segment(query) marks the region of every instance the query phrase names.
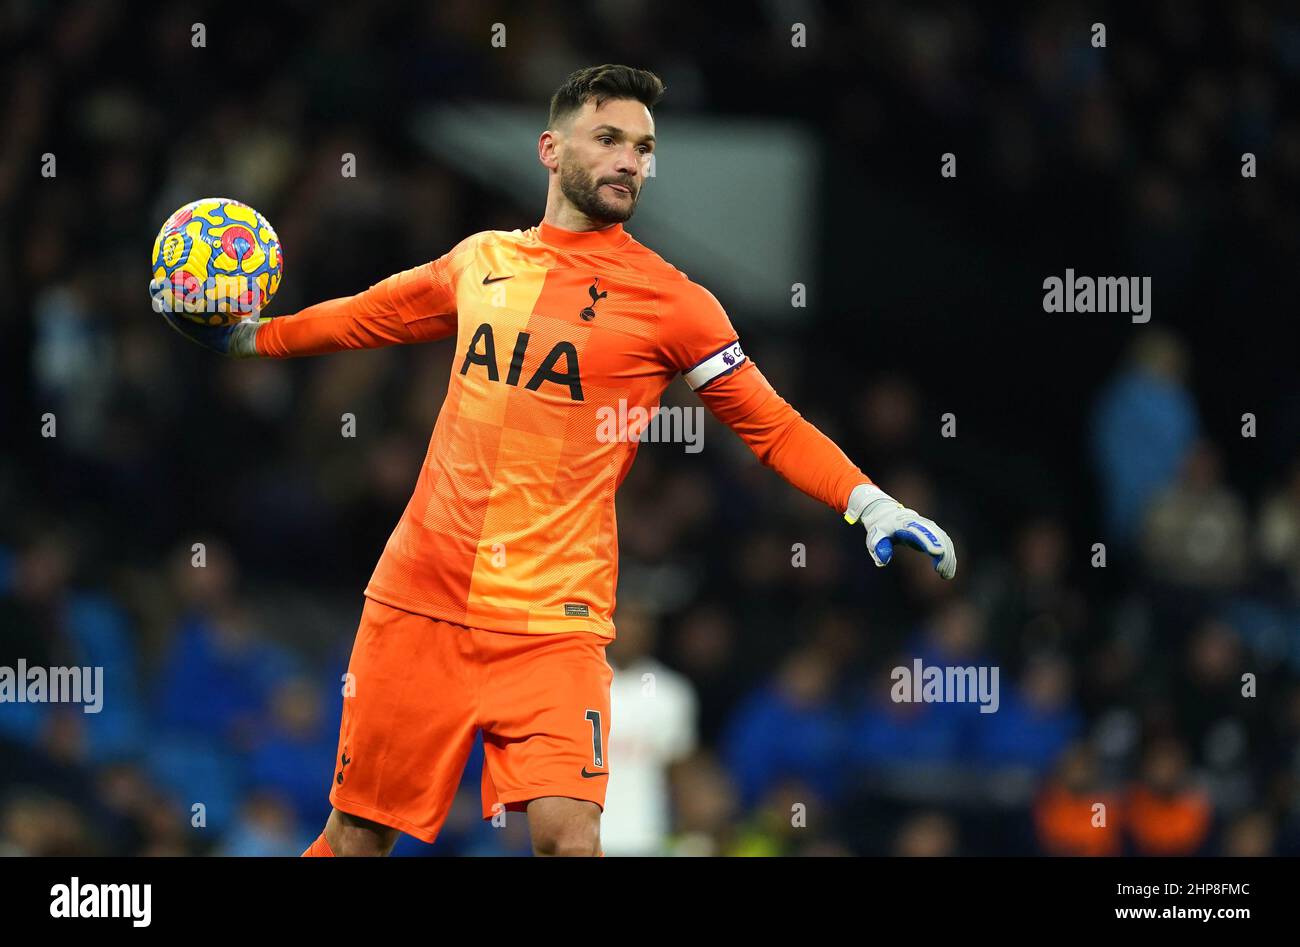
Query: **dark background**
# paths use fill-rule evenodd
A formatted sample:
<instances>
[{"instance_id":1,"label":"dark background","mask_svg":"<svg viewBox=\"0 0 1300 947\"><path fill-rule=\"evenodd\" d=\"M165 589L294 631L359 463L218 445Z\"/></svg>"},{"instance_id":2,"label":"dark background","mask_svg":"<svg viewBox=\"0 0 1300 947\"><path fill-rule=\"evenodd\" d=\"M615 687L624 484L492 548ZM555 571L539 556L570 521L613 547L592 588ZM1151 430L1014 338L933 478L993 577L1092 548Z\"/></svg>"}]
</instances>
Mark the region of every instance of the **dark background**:
<instances>
[{"instance_id":1,"label":"dark background","mask_svg":"<svg viewBox=\"0 0 1300 947\"><path fill-rule=\"evenodd\" d=\"M700 749L671 769L672 850L723 853L1294 853L1300 843L1300 404L1293 319L1300 159L1300 14L1294 5L1036 4L1027 8L883 3L705 8L699 4L275 4L229 19L224 4L0 6L4 80L0 199L5 460L0 479L0 664L103 664L115 701L99 716L0 704L0 817L0 851L294 853L320 829L337 726L337 690L369 573L410 491L446 383L449 343L274 364L225 363L170 334L147 305L147 255L158 226L179 205L204 195L235 195L272 220L286 248L286 279L271 314L357 291L482 229L526 229L542 218L545 191L492 193L436 161L412 137L411 119L430 104L468 100L530 105L542 130L550 95L571 69L612 61L657 70L669 87L656 116L660 139L671 139L675 114L794 119L817 131L825 151L809 308L780 328L728 307L747 349L775 385L883 487L949 529L961 550L958 582L943 586L917 561L873 569L857 532L759 466L728 431L710 427L702 454L646 444L619 498L622 568L619 615L652 631L656 658L688 680L699 700ZM1001 666L1005 709L993 715L883 707L888 668L917 658ZM1153 278L1152 315L1044 313L1042 280L1077 273ZM433 850L488 853L520 844L473 827L472 804ZM1069 828L1099 799L1115 814L1112 826L1076 839ZM707 287L710 277L666 244L651 247ZM338 155L351 150L367 172L341 188ZM189 827L191 799L213 799L208 829ZM808 828L786 828L790 800L809 802ZM355 441L338 437L341 411L363 418ZM209 569L189 568L191 542L208 542ZM791 21L808 23L809 48L789 48ZM1123 487L1131 468L1153 469L1136 495ZM490 47L491 23L508 24L508 48ZM793 542L808 545L808 568L790 568ZM207 25L207 49L190 47L191 23ZM957 155L957 178L939 176L942 153ZM57 415L58 438L39 436L44 412ZM1107 543L1107 568L1089 566L1095 542ZM1095 21L1107 25L1106 49L1089 45ZM1239 694L1245 672L1258 675L1258 697ZM957 438L939 436L943 413L956 415ZM1245 151L1257 155L1258 177L1240 176ZM1244 412L1257 416L1258 437L1240 436ZM57 155L57 177L40 177L45 152ZM1096 436L1123 448L1100 461ZM697 403L677 384L669 400Z\"/></svg>"}]
</instances>

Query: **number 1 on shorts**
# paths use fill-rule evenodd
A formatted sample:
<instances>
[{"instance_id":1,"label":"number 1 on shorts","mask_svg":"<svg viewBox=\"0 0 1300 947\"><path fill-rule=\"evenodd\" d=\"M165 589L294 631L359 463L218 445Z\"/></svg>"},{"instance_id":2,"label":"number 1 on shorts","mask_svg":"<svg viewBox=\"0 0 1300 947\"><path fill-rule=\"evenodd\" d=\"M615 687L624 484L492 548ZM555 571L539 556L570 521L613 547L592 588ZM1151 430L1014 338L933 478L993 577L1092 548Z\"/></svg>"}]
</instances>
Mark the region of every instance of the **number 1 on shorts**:
<instances>
[{"instance_id":1,"label":"number 1 on shorts","mask_svg":"<svg viewBox=\"0 0 1300 947\"><path fill-rule=\"evenodd\" d=\"M593 731L592 737L593 741L593 765L598 768L603 767L603 756L601 730L601 716L599 711L590 709L585 712L585 718L591 723Z\"/></svg>"}]
</instances>

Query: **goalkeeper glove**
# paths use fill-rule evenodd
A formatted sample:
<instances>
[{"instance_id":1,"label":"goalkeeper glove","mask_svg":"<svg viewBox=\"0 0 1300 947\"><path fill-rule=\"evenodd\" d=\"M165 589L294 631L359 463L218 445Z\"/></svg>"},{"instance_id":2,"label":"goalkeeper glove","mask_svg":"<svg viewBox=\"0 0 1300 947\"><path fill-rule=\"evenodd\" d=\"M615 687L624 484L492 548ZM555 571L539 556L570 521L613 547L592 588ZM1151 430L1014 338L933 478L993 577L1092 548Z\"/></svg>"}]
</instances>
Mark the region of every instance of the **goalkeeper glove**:
<instances>
[{"instance_id":1,"label":"goalkeeper glove","mask_svg":"<svg viewBox=\"0 0 1300 947\"><path fill-rule=\"evenodd\" d=\"M255 338L261 320L249 319L230 325L208 325L188 318L185 313L174 311L155 293L160 283L155 280L149 285L155 311L159 312L173 329L194 343L219 354L238 359L257 357Z\"/></svg>"},{"instance_id":2,"label":"goalkeeper glove","mask_svg":"<svg viewBox=\"0 0 1300 947\"><path fill-rule=\"evenodd\" d=\"M867 532L866 545L876 565L881 568L891 560L895 541L930 555L935 569L943 579L952 579L956 569L955 549L949 536L934 522L905 507L873 484L860 484L852 490L844 516L848 523L862 522Z\"/></svg>"}]
</instances>

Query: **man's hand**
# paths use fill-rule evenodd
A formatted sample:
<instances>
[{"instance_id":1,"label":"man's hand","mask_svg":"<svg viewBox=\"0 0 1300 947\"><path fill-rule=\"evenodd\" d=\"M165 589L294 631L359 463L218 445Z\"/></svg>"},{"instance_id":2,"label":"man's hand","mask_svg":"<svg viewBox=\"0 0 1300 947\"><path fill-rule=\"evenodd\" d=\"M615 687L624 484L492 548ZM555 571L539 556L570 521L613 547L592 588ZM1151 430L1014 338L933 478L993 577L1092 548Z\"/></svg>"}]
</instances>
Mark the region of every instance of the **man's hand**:
<instances>
[{"instance_id":1,"label":"man's hand","mask_svg":"<svg viewBox=\"0 0 1300 947\"><path fill-rule=\"evenodd\" d=\"M872 484L860 484L851 491L844 519L850 523L862 522L867 532L866 544L873 560L878 567L886 565L892 559L894 542L900 542L929 555L933 559L935 569L944 580L953 578L956 568L956 554L952 541L942 529L932 521L907 508Z\"/></svg>"},{"instance_id":2,"label":"man's hand","mask_svg":"<svg viewBox=\"0 0 1300 947\"><path fill-rule=\"evenodd\" d=\"M205 325L188 318L185 313L172 311L155 293L157 281L151 281L150 289L155 311L159 312L173 329L191 341L207 349L232 358L248 358L257 357L255 338L260 321L251 319L231 325Z\"/></svg>"}]
</instances>

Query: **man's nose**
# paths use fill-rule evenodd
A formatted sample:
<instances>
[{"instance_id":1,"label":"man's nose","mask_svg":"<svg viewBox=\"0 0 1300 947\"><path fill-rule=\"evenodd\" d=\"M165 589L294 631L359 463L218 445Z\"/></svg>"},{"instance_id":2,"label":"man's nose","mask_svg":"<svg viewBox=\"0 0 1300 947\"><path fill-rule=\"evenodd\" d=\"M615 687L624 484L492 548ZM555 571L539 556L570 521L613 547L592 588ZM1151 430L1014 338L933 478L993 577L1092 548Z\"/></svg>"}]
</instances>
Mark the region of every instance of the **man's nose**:
<instances>
[{"instance_id":1,"label":"man's nose","mask_svg":"<svg viewBox=\"0 0 1300 947\"><path fill-rule=\"evenodd\" d=\"M639 155L634 146L623 150L619 153L618 169L620 173L628 174L634 176L639 175L640 169Z\"/></svg>"}]
</instances>

